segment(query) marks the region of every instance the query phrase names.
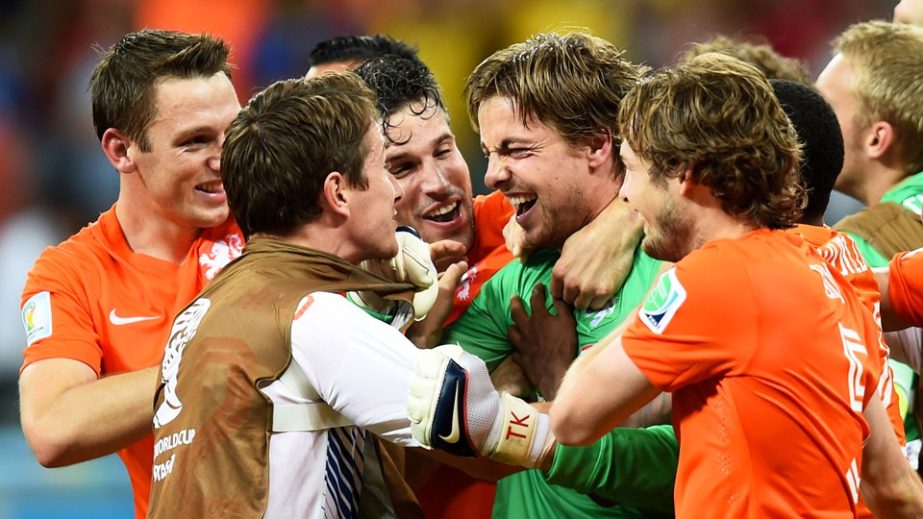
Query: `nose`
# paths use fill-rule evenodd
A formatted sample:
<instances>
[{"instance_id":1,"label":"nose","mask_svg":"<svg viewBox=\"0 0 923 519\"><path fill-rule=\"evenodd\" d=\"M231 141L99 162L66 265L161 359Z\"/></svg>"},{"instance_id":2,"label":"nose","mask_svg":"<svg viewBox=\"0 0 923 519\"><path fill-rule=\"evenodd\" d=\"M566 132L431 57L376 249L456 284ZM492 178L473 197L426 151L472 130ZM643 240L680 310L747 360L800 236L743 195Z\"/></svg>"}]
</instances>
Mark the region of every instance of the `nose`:
<instances>
[{"instance_id":1,"label":"nose","mask_svg":"<svg viewBox=\"0 0 923 519\"><path fill-rule=\"evenodd\" d=\"M623 200L627 202L629 201L629 194L631 190L631 186L630 175L626 173L624 177L617 196Z\"/></svg>"},{"instance_id":2,"label":"nose","mask_svg":"<svg viewBox=\"0 0 923 519\"><path fill-rule=\"evenodd\" d=\"M208 167L217 173L220 173L220 165L221 153L225 139L225 135L222 133L218 139L217 146L212 146L213 151L210 155L206 160L207 167Z\"/></svg>"},{"instance_id":3,"label":"nose","mask_svg":"<svg viewBox=\"0 0 923 519\"><path fill-rule=\"evenodd\" d=\"M423 185L424 192L428 195L439 195L447 193L451 190L451 184L443 168L431 161L427 168Z\"/></svg>"},{"instance_id":4,"label":"nose","mask_svg":"<svg viewBox=\"0 0 923 519\"><path fill-rule=\"evenodd\" d=\"M220 173L220 153L219 153L207 159L207 167L208 167L217 173Z\"/></svg>"},{"instance_id":5,"label":"nose","mask_svg":"<svg viewBox=\"0 0 923 519\"><path fill-rule=\"evenodd\" d=\"M404 194L403 188L389 172L385 171L385 174L389 180L391 186L394 193L394 197L393 199L395 205L400 201Z\"/></svg>"},{"instance_id":6,"label":"nose","mask_svg":"<svg viewBox=\"0 0 923 519\"><path fill-rule=\"evenodd\" d=\"M492 189L501 189L510 179L510 173L503 160L494 154L488 155L488 162L487 169L485 173L485 185Z\"/></svg>"}]
</instances>

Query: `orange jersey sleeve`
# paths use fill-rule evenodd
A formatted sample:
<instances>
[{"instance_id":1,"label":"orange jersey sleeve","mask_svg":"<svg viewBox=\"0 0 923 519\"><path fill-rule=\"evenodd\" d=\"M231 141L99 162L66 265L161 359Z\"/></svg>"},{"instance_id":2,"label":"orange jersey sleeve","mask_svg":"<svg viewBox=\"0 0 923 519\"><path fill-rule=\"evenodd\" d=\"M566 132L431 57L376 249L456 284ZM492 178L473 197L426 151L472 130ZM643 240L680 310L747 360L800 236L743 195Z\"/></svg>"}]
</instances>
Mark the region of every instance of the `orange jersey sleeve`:
<instances>
[{"instance_id":1,"label":"orange jersey sleeve","mask_svg":"<svg viewBox=\"0 0 923 519\"><path fill-rule=\"evenodd\" d=\"M83 362L101 376L156 366L161 360L174 315L187 305L222 267L241 252L243 238L237 226L232 222L204 232L181 263L176 264L132 252L124 237L114 211L110 209L94 222L60 245L45 250L29 273L22 297L22 315L27 337L23 368L42 359L67 358ZM141 518L145 515L150 483L153 447L150 436L118 452L128 470L135 496L136 512Z\"/></svg>"},{"instance_id":2,"label":"orange jersey sleeve","mask_svg":"<svg viewBox=\"0 0 923 519\"><path fill-rule=\"evenodd\" d=\"M872 321L840 275L832 272L815 250L798 237L777 231L751 232L740 239L715 241L689 255L664 275L621 340L626 353L653 385L673 393L673 415L681 447L675 494L677 516L797 516L805 511L854 513L857 506L861 446L869 430L862 413L878 382L867 361Z\"/></svg>"},{"instance_id":3,"label":"orange jersey sleeve","mask_svg":"<svg viewBox=\"0 0 923 519\"><path fill-rule=\"evenodd\" d=\"M889 284L890 304L895 313L906 321L918 326L923 326L923 248L896 255L889 263Z\"/></svg>"},{"instance_id":4,"label":"orange jersey sleeve","mask_svg":"<svg viewBox=\"0 0 923 519\"><path fill-rule=\"evenodd\" d=\"M469 264L472 265L477 263L493 252L499 247L505 247L505 242L502 233L504 227L512 217L514 212L513 208L504 195L497 190L487 195L479 195L473 200L475 227L475 238L473 248L467 255Z\"/></svg>"}]
</instances>

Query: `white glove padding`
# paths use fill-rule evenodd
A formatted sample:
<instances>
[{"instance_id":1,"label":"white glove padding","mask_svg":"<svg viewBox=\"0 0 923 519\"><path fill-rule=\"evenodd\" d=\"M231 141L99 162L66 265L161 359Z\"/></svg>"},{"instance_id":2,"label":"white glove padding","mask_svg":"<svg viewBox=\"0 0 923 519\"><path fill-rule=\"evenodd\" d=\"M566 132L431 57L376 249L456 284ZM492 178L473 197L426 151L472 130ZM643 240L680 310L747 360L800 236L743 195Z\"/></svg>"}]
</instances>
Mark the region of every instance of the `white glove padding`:
<instances>
[{"instance_id":1,"label":"white glove padding","mask_svg":"<svg viewBox=\"0 0 923 519\"><path fill-rule=\"evenodd\" d=\"M389 260L366 260L360 264L364 269L396 282L408 282L416 286L413 301L414 317L417 321L423 319L432 307L439 292L439 287L437 281L438 273L430 257L429 245L421 239L412 227L402 226L397 228L396 237L399 247L397 255ZM363 292L359 296L370 308L382 313L387 306L387 302L379 296Z\"/></svg>"},{"instance_id":2,"label":"white glove padding","mask_svg":"<svg viewBox=\"0 0 923 519\"><path fill-rule=\"evenodd\" d=\"M498 393L490 381L489 374L483 361L476 356L464 353L458 345L445 345L420 352L414 377L411 381L408 409L413 437L426 447L435 448L460 456L472 456L479 453L502 462L532 468L538 467L555 445L547 415L541 413L522 400L505 393Z\"/></svg>"}]
</instances>

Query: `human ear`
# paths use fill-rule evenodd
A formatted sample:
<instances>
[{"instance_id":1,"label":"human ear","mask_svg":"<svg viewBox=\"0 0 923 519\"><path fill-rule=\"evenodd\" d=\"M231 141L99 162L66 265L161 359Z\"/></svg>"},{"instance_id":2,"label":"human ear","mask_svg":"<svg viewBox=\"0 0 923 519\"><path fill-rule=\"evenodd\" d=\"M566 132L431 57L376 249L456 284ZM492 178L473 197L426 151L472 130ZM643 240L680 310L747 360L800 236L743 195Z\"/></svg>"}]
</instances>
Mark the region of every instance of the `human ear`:
<instances>
[{"instance_id":1,"label":"human ear","mask_svg":"<svg viewBox=\"0 0 923 519\"><path fill-rule=\"evenodd\" d=\"M134 143L130 138L126 136L118 130L113 128L109 128L104 133L101 139L101 146L104 153L111 164L121 173L132 173L137 170L137 166L130 154L129 150Z\"/></svg>"},{"instance_id":2,"label":"human ear","mask_svg":"<svg viewBox=\"0 0 923 519\"><path fill-rule=\"evenodd\" d=\"M333 213L344 217L348 217L350 213L349 202L349 187L344 176L338 172L331 172L325 179L323 186L323 191L321 196L325 204Z\"/></svg>"}]
</instances>

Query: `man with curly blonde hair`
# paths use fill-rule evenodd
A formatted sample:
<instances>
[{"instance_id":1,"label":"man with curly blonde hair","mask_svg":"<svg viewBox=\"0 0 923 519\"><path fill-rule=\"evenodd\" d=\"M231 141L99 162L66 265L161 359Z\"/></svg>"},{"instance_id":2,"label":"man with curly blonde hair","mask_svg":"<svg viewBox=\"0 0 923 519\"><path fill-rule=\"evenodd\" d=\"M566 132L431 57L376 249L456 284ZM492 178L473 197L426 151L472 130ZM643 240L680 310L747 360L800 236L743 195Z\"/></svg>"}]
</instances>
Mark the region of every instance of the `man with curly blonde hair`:
<instances>
[{"instance_id":1,"label":"man with curly blonde hair","mask_svg":"<svg viewBox=\"0 0 923 519\"><path fill-rule=\"evenodd\" d=\"M621 156L627 171L622 193L641 215L646 231L641 247L653 257L678 262L660 281L622 335L614 335L572 365L550 410L554 437L563 444L587 444L605 433L662 391L673 392L673 420L682 439L675 491L676 516L797 516L806 513L856 513L860 466L874 476L873 463L901 463L901 455L875 387L882 366L878 356L867 354L877 342L877 328L842 275L830 270L809 244L786 230L797 222L805 199L797 168L801 152L794 129L761 71L734 58L714 53L695 57L679 67L652 75L626 96L620 108ZM874 511L881 511L885 500L866 494ZM921 501L919 484L907 490Z\"/></svg>"}]
</instances>

